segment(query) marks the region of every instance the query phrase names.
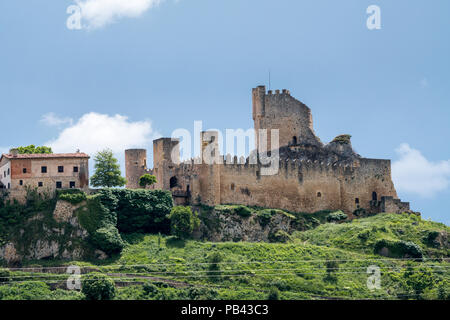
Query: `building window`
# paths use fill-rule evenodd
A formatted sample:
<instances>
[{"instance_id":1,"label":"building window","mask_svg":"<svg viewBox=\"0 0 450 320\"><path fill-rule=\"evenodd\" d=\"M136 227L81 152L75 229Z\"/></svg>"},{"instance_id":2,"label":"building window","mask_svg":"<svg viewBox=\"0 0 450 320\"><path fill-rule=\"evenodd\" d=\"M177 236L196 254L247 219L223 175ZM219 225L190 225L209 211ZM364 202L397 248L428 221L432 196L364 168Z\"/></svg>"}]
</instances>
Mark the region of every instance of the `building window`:
<instances>
[{"instance_id":1,"label":"building window","mask_svg":"<svg viewBox=\"0 0 450 320\"><path fill-rule=\"evenodd\" d=\"M8 177L10 174L10 168L8 168L7 173Z\"/></svg>"},{"instance_id":2,"label":"building window","mask_svg":"<svg viewBox=\"0 0 450 320\"><path fill-rule=\"evenodd\" d=\"M8 189L10 189L11 185L10 187L10 183L8 183Z\"/></svg>"},{"instance_id":3,"label":"building window","mask_svg":"<svg viewBox=\"0 0 450 320\"><path fill-rule=\"evenodd\" d=\"M170 179L170 187L171 189L176 187L178 185L178 181L176 177L175 176L171 178Z\"/></svg>"},{"instance_id":4,"label":"building window","mask_svg":"<svg viewBox=\"0 0 450 320\"><path fill-rule=\"evenodd\" d=\"M26 174L27 172L27 168L23 168L23 174Z\"/></svg>"},{"instance_id":5,"label":"building window","mask_svg":"<svg viewBox=\"0 0 450 320\"><path fill-rule=\"evenodd\" d=\"M74 166L73 168L73 172L76 173L80 172L79 171L79 170L78 166Z\"/></svg>"},{"instance_id":6,"label":"building window","mask_svg":"<svg viewBox=\"0 0 450 320\"><path fill-rule=\"evenodd\" d=\"M372 199L373 201L377 201L377 193L374 191L372 194Z\"/></svg>"},{"instance_id":7,"label":"building window","mask_svg":"<svg viewBox=\"0 0 450 320\"><path fill-rule=\"evenodd\" d=\"M359 198L355 198L355 204L359 204Z\"/></svg>"},{"instance_id":8,"label":"building window","mask_svg":"<svg viewBox=\"0 0 450 320\"><path fill-rule=\"evenodd\" d=\"M56 187L57 189L61 189L62 187L62 182L58 181L56 183Z\"/></svg>"},{"instance_id":9,"label":"building window","mask_svg":"<svg viewBox=\"0 0 450 320\"><path fill-rule=\"evenodd\" d=\"M64 171L64 166L58 166L58 173L63 173Z\"/></svg>"},{"instance_id":10,"label":"building window","mask_svg":"<svg viewBox=\"0 0 450 320\"><path fill-rule=\"evenodd\" d=\"M19 182L20 186L23 186L23 180L20 180Z\"/></svg>"},{"instance_id":11,"label":"building window","mask_svg":"<svg viewBox=\"0 0 450 320\"><path fill-rule=\"evenodd\" d=\"M38 182L38 187L43 187L43 182Z\"/></svg>"},{"instance_id":12,"label":"building window","mask_svg":"<svg viewBox=\"0 0 450 320\"><path fill-rule=\"evenodd\" d=\"M322 195L321 192L317 192L317 196L319 199Z\"/></svg>"},{"instance_id":13,"label":"building window","mask_svg":"<svg viewBox=\"0 0 450 320\"><path fill-rule=\"evenodd\" d=\"M47 167L46 166L42 166L41 169L41 173L47 173Z\"/></svg>"},{"instance_id":14,"label":"building window","mask_svg":"<svg viewBox=\"0 0 450 320\"><path fill-rule=\"evenodd\" d=\"M296 145L297 145L297 138L295 135L293 138L293 144Z\"/></svg>"},{"instance_id":15,"label":"building window","mask_svg":"<svg viewBox=\"0 0 450 320\"><path fill-rule=\"evenodd\" d=\"M231 185L231 190L234 191L235 189L235 185L233 182Z\"/></svg>"},{"instance_id":16,"label":"building window","mask_svg":"<svg viewBox=\"0 0 450 320\"><path fill-rule=\"evenodd\" d=\"M75 182L74 181L70 181L70 187L71 189L75 188Z\"/></svg>"}]
</instances>

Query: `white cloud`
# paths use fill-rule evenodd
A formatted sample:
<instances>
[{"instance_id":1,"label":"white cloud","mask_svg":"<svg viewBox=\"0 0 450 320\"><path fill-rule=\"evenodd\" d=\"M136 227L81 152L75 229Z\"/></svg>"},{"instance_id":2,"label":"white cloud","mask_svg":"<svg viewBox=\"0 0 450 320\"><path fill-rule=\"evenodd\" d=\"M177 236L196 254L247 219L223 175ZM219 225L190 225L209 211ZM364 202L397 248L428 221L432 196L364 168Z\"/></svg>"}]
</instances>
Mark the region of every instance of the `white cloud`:
<instances>
[{"instance_id":1,"label":"white cloud","mask_svg":"<svg viewBox=\"0 0 450 320\"><path fill-rule=\"evenodd\" d=\"M150 121L143 121L131 122L126 116L118 115L111 116L92 112L84 115L75 123L63 129L57 138L46 143L45 145L50 146L55 153L75 152L78 148L82 152L86 152L92 156L97 152L106 148L111 149L116 155L123 155L126 148L137 148L148 147L153 139L159 137L158 133L154 131Z\"/></svg>"},{"instance_id":2,"label":"white cloud","mask_svg":"<svg viewBox=\"0 0 450 320\"><path fill-rule=\"evenodd\" d=\"M408 144L403 143L396 151L399 156L398 160L393 162L392 167L392 173L393 179L398 191L415 194L425 197L432 197L441 191L448 189L450 185L450 160L435 162L429 161L423 156L419 150L411 148Z\"/></svg>"},{"instance_id":3,"label":"white cloud","mask_svg":"<svg viewBox=\"0 0 450 320\"><path fill-rule=\"evenodd\" d=\"M127 17L138 17L150 8L157 6L164 0L74 0L81 9L81 17L84 23L87 28L99 28L111 23L120 18Z\"/></svg>"},{"instance_id":4,"label":"white cloud","mask_svg":"<svg viewBox=\"0 0 450 320\"><path fill-rule=\"evenodd\" d=\"M54 126L59 127L65 125L72 125L73 121L73 119L66 117L65 118L59 117L52 112L51 112L42 116L40 122L48 126Z\"/></svg>"}]
</instances>

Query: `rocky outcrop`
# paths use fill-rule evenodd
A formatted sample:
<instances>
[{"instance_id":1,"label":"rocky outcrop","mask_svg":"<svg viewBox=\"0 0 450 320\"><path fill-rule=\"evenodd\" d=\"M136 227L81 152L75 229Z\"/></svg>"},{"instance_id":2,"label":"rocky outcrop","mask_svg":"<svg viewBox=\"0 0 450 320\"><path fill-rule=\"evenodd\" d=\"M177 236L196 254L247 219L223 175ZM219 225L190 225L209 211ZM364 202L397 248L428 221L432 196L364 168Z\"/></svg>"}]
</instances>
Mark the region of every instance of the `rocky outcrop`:
<instances>
[{"instance_id":1,"label":"rocky outcrop","mask_svg":"<svg viewBox=\"0 0 450 320\"><path fill-rule=\"evenodd\" d=\"M80 225L75 211L84 204L73 205L70 203L59 199L51 216L44 213L38 213L29 218L23 226L18 231L11 235L9 242L0 247L0 259L5 261L10 265L20 264L24 260L58 259L71 260L80 259L89 255L98 258L106 258L105 252L91 248L86 240L89 232Z\"/></svg>"},{"instance_id":2,"label":"rocky outcrop","mask_svg":"<svg viewBox=\"0 0 450 320\"><path fill-rule=\"evenodd\" d=\"M280 211L276 211L270 216L264 217L260 215L253 214L249 216L245 217L232 212L225 212L217 210L213 210L207 216L203 218L200 227L194 234L194 238L216 242L229 241L272 242L285 241L290 233L296 230L295 221L294 217Z\"/></svg>"}]
</instances>

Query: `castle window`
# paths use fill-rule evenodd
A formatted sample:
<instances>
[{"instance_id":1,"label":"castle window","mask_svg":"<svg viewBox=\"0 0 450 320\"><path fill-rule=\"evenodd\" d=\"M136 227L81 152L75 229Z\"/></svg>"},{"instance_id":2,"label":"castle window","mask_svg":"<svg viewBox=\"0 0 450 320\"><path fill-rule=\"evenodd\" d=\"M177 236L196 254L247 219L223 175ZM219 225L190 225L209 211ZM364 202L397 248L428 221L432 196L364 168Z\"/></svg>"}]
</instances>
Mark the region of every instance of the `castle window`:
<instances>
[{"instance_id":1,"label":"castle window","mask_svg":"<svg viewBox=\"0 0 450 320\"><path fill-rule=\"evenodd\" d=\"M62 182L58 181L56 183L56 187L57 189L61 189L62 187Z\"/></svg>"},{"instance_id":2,"label":"castle window","mask_svg":"<svg viewBox=\"0 0 450 320\"><path fill-rule=\"evenodd\" d=\"M297 145L297 138L295 135L293 138L293 144L296 145Z\"/></svg>"},{"instance_id":3,"label":"castle window","mask_svg":"<svg viewBox=\"0 0 450 320\"><path fill-rule=\"evenodd\" d=\"M359 204L359 198L355 198L355 204Z\"/></svg>"},{"instance_id":4,"label":"castle window","mask_svg":"<svg viewBox=\"0 0 450 320\"><path fill-rule=\"evenodd\" d=\"M231 185L231 190L234 191L235 189L235 185L233 182Z\"/></svg>"},{"instance_id":5,"label":"castle window","mask_svg":"<svg viewBox=\"0 0 450 320\"><path fill-rule=\"evenodd\" d=\"M27 168L23 168L23 173L26 174L27 172Z\"/></svg>"},{"instance_id":6,"label":"castle window","mask_svg":"<svg viewBox=\"0 0 450 320\"><path fill-rule=\"evenodd\" d=\"M75 182L74 181L70 181L70 187L71 189L75 188Z\"/></svg>"},{"instance_id":7,"label":"castle window","mask_svg":"<svg viewBox=\"0 0 450 320\"><path fill-rule=\"evenodd\" d=\"M374 191L372 194L372 199L373 201L377 201L377 193Z\"/></svg>"},{"instance_id":8,"label":"castle window","mask_svg":"<svg viewBox=\"0 0 450 320\"><path fill-rule=\"evenodd\" d=\"M19 183L21 187L23 184L23 180L20 180Z\"/></svg>"},{"instance_id":9,"label":"castle window","mask_svg":"<svg viewBox=\"0 0 450 320\"><path fill-rule=\"evenodd\" d=\"M38 182L38 187L43 187L43 182Z\"/></svg>"},{"instance_id":10,"label":"castle window","mask_svg":"<svg viewBox=\"0 0 450 320\"><path fill-rule=\"evenodd\" d=\"M76 173L80 172L79 171L79 170L78 166L74 166L73 168L73 172Z\"/></svg>"},{"instance_id":11,"label":"castle window","mask_svg":"<svg viewBox=\"0 0 450 320\"><path fill-rule=\"evenodd\" d=\"M58 173L63 173L64 171L64 166L58 166Z\"/></svg>"},{"instance_id":12,"label":"castle window","mask_svg":"<svg viewBox=\"0 0 450 320\"><path fill-rule=\"evenodd\" d=\"M319 198L322 196L321 192L318 192L317 194L317 198L318 196Z\"/></svg>"},{"instance_id":13,"label":"castle window","mask_svg":"<svg viewBox=\"0 0 450 320\"><path fill-rule=\"evenodd\" d=\"M47 173L47 166L42 166L41 169L41 173Z\"/></svg>"},{"instance_id":14,"label":"castle window","mask_svg":"<svg viewBox=\"0 0 450 320\"><path fill-rule=\"evenodd\" d=\"M178 181L176 177L175 176L171 178L170 179L170 187L171 189L176 187L178 185Z\"/></svg>"}]
</instances>

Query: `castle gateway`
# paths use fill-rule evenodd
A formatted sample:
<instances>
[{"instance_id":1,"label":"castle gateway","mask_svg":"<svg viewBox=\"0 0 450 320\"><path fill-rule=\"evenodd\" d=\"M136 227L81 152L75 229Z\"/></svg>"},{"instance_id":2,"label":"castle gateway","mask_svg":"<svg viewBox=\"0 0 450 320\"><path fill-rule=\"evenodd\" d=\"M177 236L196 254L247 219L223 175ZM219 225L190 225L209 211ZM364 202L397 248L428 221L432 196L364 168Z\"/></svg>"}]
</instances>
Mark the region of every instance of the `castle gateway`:
<instances>
[{"instance_id":1,"label":"castle gateway","mask_svg":"<svg viewBox=\"0 0 450 320\"><path fill-rule=\"evenodd\" d=\"M218 132L201 132L202 158L206 147L213 151L213 155L221 160L214 163L191 160L180 164L179 153L179 141L171 138L161 138L153 142L153 152L154 162L153 169L147 169L146 150L134 149L125 151L127 188L139 188L139 177L146 173L155 175L158 182L152 188L170 190L177 204L204 204L208 205L229 204L242 204L252 206L283 209L288 211L313 213L323 210L342 210L349 214L358 209L365 209L368 213L409 211L409 204L399 200L391 178L391 160L371 159L363 158L354 152L349 135L340 135L328 144L323 144L314 132L311 110L305 105L291 96L289 90L266 91L265 86L259 86L252 91L253 101L252 106L255 131L267 130L267 143L270 150L274 144L271 142L272 132L276 130L279 134L279 146L276 150L279 156L276 174L270 175L261 174L265 167L258 161L252 161L255 152L249 157L240 161L235 157L224 157L218 153ZM257 149L261 148L260 134L255 134Z\"/></svg>"}]
</instances>

